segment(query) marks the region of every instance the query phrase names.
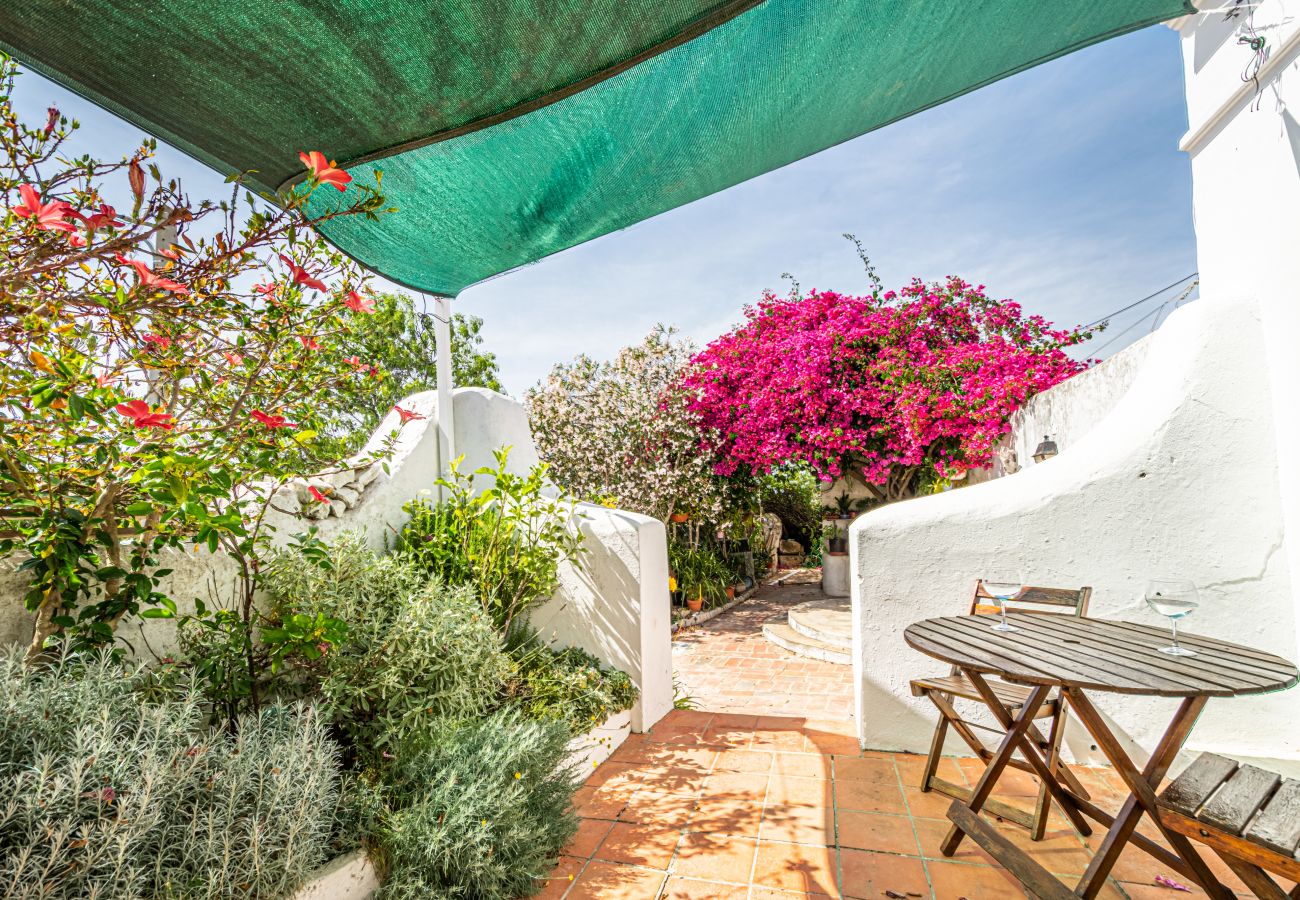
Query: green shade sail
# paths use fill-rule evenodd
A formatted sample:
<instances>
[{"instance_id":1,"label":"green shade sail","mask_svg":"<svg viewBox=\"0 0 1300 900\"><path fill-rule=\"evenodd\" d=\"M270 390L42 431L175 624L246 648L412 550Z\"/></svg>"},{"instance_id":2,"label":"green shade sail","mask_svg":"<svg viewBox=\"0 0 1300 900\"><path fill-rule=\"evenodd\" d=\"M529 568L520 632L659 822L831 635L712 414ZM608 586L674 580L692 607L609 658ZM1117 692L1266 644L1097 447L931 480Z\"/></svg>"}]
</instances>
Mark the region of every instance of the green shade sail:
<instances>
[{"instance_id":1,"label":"green shade sail","mask_svg":"<svg viewBox=\"0 0 1300 900\"><path fill-rule=\"evenodd\" d=\"M271 189L302 175L296 152L319 148L365 182L382 168L385 192L400 211L373 223L347 218L323 226L325 236L376 272L415 289L450 296L483 279L669 210L1088 44L1193 10L1186 0L620 0L10 0L0 6L0 49L223 172L252 171L256 187ZM318 212L344 198L333 191L317 191Z\"/></svg>"}]
</instances>

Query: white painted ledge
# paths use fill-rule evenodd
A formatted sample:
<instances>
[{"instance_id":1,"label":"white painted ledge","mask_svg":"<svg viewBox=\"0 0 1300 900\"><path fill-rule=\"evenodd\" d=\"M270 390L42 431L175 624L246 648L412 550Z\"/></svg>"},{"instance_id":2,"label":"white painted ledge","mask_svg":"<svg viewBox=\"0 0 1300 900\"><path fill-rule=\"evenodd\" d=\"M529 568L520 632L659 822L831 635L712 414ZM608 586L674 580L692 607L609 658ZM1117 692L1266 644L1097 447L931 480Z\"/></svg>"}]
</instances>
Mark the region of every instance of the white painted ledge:
<instances>
[{"instance_id":1,"label":"white painted ledge","mask_svg":"<svg viewBox=\"0 0 1300 900\"><path fill-rule=\"evenodd\" d=\"M290 900L368 900L379 890L380 882L375 867L363 850L358 850L337 858L316 871L302 887L291 896Z\"/></svg>"}]
</instances>

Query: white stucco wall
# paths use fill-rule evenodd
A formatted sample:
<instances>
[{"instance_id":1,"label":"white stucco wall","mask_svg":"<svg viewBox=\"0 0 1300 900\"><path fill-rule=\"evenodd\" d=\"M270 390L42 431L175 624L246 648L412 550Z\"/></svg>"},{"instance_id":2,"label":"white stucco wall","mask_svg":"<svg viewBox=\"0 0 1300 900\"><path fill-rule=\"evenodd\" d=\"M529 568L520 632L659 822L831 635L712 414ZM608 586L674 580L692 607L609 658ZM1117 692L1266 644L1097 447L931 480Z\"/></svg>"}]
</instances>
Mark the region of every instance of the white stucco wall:
<instances>
[{"instance_id":1,"label":"white stucco wall","mask_svg":"<svg viewBox=\"0 0 1300 900\"><path fill-rule=\"evenodd\" d=\"M1300 386L1300 358L1293 346L1300 329L1300 126L1287 107L1299 103L1296 56L1300 54L1300 0L1264 0L1255 13L1255 28L1268 37L1273 59L1263 73L1260 109L1252 109L1253 85L1242 89L1240 73L1250 52L1235 42L1241 19L1225 24L1222 12L1189 17L1178 25L1183 36L1190 130L1182 146L1191 154L1202 300L1179 310L1138 349L1035 400L1017 424L1015 446L1023 461L1046 432L1063 447L1058 457L1005 478L873 511L854 523L850 545L854 577L854 659L860 730L864 746L925 751L935 712L908 692L909 678L946 667L906 647L901 632L914 619L962 611L974 577L1094 586L1093 615L1160 624L1137 598L1145 579L1163 574L1192 578L1201 589L1203 605L1184 627L1297 658L1297 593L1294 573L1300 573L1300 430L1294 399ZM1211 701L1186 747L1268 759L1300 760L1300 689L1264 697ZM1135 743L1150 748L1173 702L1099 695L1099 704ZM1075 740L1073 753L1089 757L1090 745Z\"/></svg>"},{"instance_id":2,"label":"white stucco wall","mask_svg":"<svg viewBox=\"0 0 1300 900\"><path fill-rule=\"evenodd\" d=\"M633 730L648 729L673 706L666 541L662 522L626 512L582 505L573 523L584 535L585 552L576 564L563 567L560 591L534 613L534 623L554 646L580 646L607 664L626 671L641 691L641 700L632 712ZM337 498L328 509L312 502L300 505L292 485L276 502L290 512L267 515L280 542L314 525L326 541L345 531L363 531L374 548L384 550L408 518L402 507L417 496L435 497L439 465L437 393L431 390L404 399L399 405L426 417L402 427L386 466L363 471L359 468L307 481L339 489L352 484L347 503ZM453 391L456 451L467 474L482 466L495 466L493 450L509 444L509 470L524 474L539 461L524 407L506 396L477 387ZM229 558L204 552L168 553L162 564L175 570L159 588L189 612L197 596L210 605L230 605L237 574ZM14 570L18 560L0 561L0 641L29 641L32 618L20 607L24 581ZM164 655L174 649L174 625L166 620L125 623L118 633L138 655ZM390 413L357 459L369 458L399 424L397 413ZM476 487L491 487L480 475Z\"/></svg>"}]
</instances>

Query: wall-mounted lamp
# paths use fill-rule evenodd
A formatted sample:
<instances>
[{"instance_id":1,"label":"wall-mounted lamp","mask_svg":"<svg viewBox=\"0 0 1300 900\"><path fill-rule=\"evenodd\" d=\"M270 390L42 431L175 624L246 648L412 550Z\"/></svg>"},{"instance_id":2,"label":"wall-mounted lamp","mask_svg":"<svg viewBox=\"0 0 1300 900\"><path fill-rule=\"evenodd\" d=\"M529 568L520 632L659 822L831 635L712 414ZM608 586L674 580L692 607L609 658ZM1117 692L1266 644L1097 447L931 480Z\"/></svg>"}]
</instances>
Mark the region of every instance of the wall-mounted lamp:
<instances>
[{"instance_id":1,"label":"wall-mounted lamp","mask_svg":"<svg viewBox=\"0 0 1300 900\"><path fill-rule=\"evenodd\" d=\"M1057 455L1059 451L1056 443L1050 439L1050 435L1045 435L1043 440L1033 452L1032 457L1035 463L1041 463Z\"/></svg>"}]
</instances>

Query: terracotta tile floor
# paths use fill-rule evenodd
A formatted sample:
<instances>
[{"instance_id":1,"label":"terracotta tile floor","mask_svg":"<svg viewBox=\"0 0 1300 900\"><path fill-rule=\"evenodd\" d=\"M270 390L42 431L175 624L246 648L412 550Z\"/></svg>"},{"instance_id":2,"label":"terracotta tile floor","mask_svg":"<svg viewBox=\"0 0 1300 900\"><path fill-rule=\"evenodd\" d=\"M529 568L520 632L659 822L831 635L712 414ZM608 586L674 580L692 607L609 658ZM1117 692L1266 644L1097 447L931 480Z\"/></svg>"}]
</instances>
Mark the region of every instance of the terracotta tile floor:
<instances>
[{"instance_id":1,"label":"terracotta tile floor","mask_svg":"<svg viewBox=\"0 0 1300 900\"><path fill-rule=\"evenodd\" d=\"M946 798L916 790L923 761L919 756L858 750L852 718L849 668L800 659L770 645L761 637L761 623L818 592L817 587L767 587L753 600L677 639L686 650L674 655L678 677L699 708L672 712L645 735L633 735L590 776L575 798L582 828L537 896L573 900L797 900L801 898L926 898L980 900L1026 897L1019 884L967 839L953 858L942 858L937 848L948 828ZM1101 834L1083 839L1056 813L1046 839L1033 845L1025 830L1008 824L1003 831L1049 869L1071 880L1082 873ZM1162 867L1138 850L1126 852L1101 896L1112 900L1204 897L1201 891L1177 892L1153 884ZM1119 781L1109 769L1075 769L1096 800L1113 811L1122 797ZM1031 807L1037 787L1028 775L1014 771L1002 781L999 798L1024 808ZM947 759L941 769L946 779L966 785L980 774L978 761ZM1220 864L1215 867L1227 884L1241 888Z\"/></svg>"}]
</instances>

